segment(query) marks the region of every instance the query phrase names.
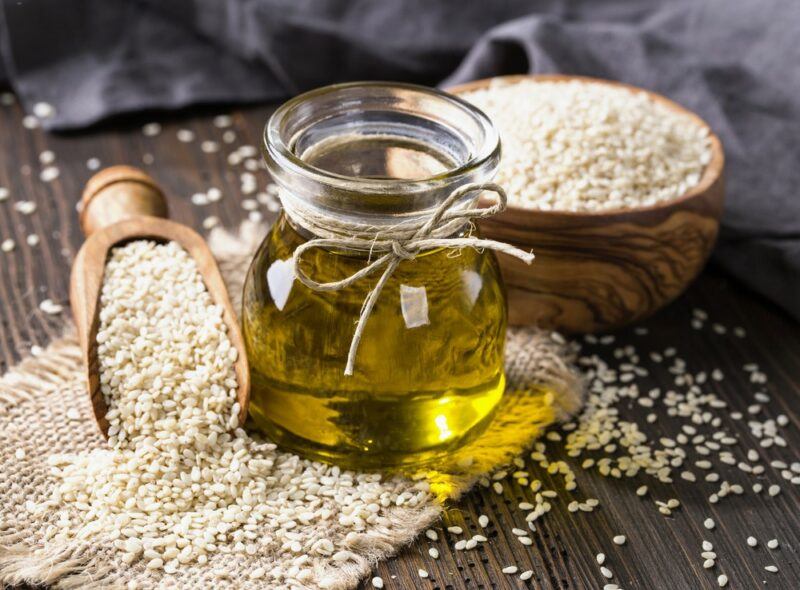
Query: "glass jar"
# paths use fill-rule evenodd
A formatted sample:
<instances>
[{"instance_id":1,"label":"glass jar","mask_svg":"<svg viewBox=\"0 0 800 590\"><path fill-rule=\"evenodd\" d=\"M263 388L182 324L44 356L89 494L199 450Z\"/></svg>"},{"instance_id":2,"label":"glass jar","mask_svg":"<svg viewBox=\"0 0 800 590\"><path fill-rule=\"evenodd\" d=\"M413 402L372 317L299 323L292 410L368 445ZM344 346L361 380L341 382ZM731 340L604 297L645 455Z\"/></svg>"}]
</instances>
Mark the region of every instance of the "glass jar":
<instances>
[{"instance_id":1,"label":"glass jar","mask_svg":"<svg viewBox=\"0 0 800 590\"><path fill-rule=\"evenodd\" d=\"M352 339L366 298L380 278L380 271L339 289L322 291L309 288L295 277L294 249L318 236L284 211L258 250L247 275L243 298L243 327L252 376L250 412L255 424L280 445L306 456L358 468L377 468L424 462L466 442L485 427L504 391L503 355L506 326L506 299L496 259L491 250L441 248L419 252L415 258L402 260L388 278L366 320L351 375L344 372ZM432 89L404 84L355 83L327 87L298 96L277 109L264 130L264 150L266 162L286 209L288 197L310 214L366 227L377 233L403 222L427 219L459 187L492 179L500 158L500 138L485 114L457 97ZM321 283L343 280L362 269L379 255L364 248L332 247L307 250L299 263L306 275ZM474 206L479 195L472 191L455 204L457 208ZM477 234L473 225L459 227L455 237Z\"/></svg>"}]
</instances>

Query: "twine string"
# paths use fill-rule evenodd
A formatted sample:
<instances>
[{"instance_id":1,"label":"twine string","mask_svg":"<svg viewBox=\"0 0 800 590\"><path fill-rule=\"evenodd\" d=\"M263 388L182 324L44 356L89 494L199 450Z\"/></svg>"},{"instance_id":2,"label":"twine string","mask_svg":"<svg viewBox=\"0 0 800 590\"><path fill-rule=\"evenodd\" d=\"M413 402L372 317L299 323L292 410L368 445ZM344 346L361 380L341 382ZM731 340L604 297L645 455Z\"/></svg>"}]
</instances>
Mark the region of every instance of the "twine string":
<instances>
[{"instance_id":1,"label":"twine string","mask_svg":"<svg viewBox=\"0 0 800 590\"><path fill-rule=\"evenodd\" d=\"M406 222L377 231L365 231L366 226L353 224L352 235L311 239L295 249L293 256L295 276L299 281L312 290L324 292L341 290L383 269L381 277L365 298L351 342L344 374L350 377L353 373L356 355L364 329L383 288L400 263L405 260L412 260L422 252L441 248L460 249L468 247L495 250L515 257L530 265L534 258L534 254L502 242L469 236L451 237L472 220L489 217L503 211L507 204L507 195L502 187L494 183L469 183L457 188L440 204L429 218L418 222ZM311 278L302 267L301 260L306 251L321 249L342 249L378 252L379 256L351 275L340 280L322 283ZM284 198L284 208L294 222L315 234L315 228L330 228L336 231L347 230L346 223L308 209L298 210L292 201ZM453 209L469 193L487 191L496 194L497 202L491 206Z\"/></svg>"}]
</instances>

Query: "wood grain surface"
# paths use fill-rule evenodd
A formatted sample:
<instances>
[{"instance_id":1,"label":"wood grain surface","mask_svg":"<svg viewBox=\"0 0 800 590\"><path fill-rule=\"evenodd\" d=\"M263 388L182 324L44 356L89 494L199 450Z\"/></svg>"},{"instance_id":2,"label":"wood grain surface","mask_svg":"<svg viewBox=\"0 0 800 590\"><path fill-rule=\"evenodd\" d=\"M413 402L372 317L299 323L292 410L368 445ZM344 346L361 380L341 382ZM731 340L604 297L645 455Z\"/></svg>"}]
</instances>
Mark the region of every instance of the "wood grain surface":
<instances>
[{"instance_id":1,"label":"wood grain surface","mask_svg":"<svg viewBox=\"0 0 800 590\"><path fill-rule=\"evenodd\" d=\"M550 459L565 459L576 471L580 497L598 497L601 505L592 513L569 513L565 506L572 496L560 492L551 512L538 520L531 547L522 545L511 530L526 525L517 504L533 496L530 489L507 483L502 494L480 487L448 508L444 523L462 525L473 534L479 532L478 515L488 515L487 541L472 551L454 551L453 545L460 537L438 527L439 540L434 542L423 536L395 558L376 567L387 588L444 590L524 588L578 590L603 588L604 581L594 555L604 552L616 583L627 590L688 590L717 588L716 576L723 572L730 578L729 589L800 589L800 503L797 490L770 467L761 481L781 484L783 492L774 498L749 492L751 477L730 466L722 477L745 484L747 493L710 506L706 498L719 484L683 482L654 485L649 478L615 479L579 469L581 459L567 458L548 442ZM202 231L202 219L214 215L231 228L244 218L239 173L225 162L231 147L224 145L218 153L203 153L200 141L219 140L223 132L210 122L217 111L193 111L190 116L162 115L131 119L78 135L54 136L22 128L19 107L0 107L0 186L10 188L11 198L0 204L0 239L13 238L18 244L13 252L0 254L0 371L58 335L67 316L69 267L83 240L74 209L84 183L91 175L85 160L96 156L104 164L142 165L164 188L170 198L171 218ZM648 334L638 334L631 328L615 333L615 344L590 346L600 357L614 362L613 348L630 344L645 353L672 346L697 369L721 368L727 377L709 386L735 410L746 411L756 389L741 366L755 361L770 378L763 390L773 396L760 418L788 415L787 449L763 451L764 456L798 459L798 395L800 391L800 328L791 318L712 269L705 271L687 293L644 323ZM269 109L264 106L233 113L237 142L257 146ZM716 333L709 322L702 331L689 328L692 308L707 309L714 322L746 329L746 339ZM40 182L39 153L53 149L61 175L51 183ZM218 202L201 207L191 205L190 195L215 185L226 195ZM758 447L745 419L733 422L732 430L741 441L737 452ZM700 545L702 539L713 541L719 562L714 570L703 569ZM683 504L670 518L659 514L651 499L677 497ZM545 489L564 490L560 478L530 464L531 477L542 479ZM662 369L640 379L641 387L668 387L673 377ZM674 423L667 418L645 426L649 437L674 436ZM634 404L621 404L620 411L643 425L649 410ZM165 130L157 137L143 137L140 124L154 118L161 120ZM527 583L500 571L510 564L535 572ZM47 297L66 306L62 314L48 315L37 307ZM34 200L39 209L29 217L13 210L15 200ZM193 129L197 138L189 144L176 140L177 129ZM638 498L633 491L644 482L651 486L652 497ZM36 233L42 240L37 247L26 246L26 236ZM626 534L628 543L620 547L610 540L616 534ZM771 537L780 540L780 548L771 552L764 545ZM716 520L716 529L708 532L701 523L709 516ZM744 541L752 533L760 545L752 550ZM437 547L441 555L436 561L427 554L430 547ZM780 570L775 575L762 569L773 562ZM267 181L266 172L258 171L259 184ZM419 578L418 569L426 569L429 578Z\"/></svg>"},{"instance_id":2,"label":"wood grain surface","mask_svg":"<svg viewBox=\"0 0 800 590\"><path fill-rule=\"evenodd\" d=\"M532 210L510 205L505 212L481 222L480 226L487 237L508 242L536 253L536 264L527 265L508 255L500 255L501 268L509 290L509 319L512 324L523 325L531 324L573 333L598 332L622 327L647 317L680 295L703 268L713 248L717 236L724 198L724 155L721 142L700 117L660 95L622 83L585 77L550 74L546 75L517 75L474 81L451 88L452 92L463 93L487 88L493 81L506 83L583 81L648 94L654 102L691 119L699 126L708 130L712 156L698 184L678 199L638 209L580 212Z\"/></svg>"}]
</instances>

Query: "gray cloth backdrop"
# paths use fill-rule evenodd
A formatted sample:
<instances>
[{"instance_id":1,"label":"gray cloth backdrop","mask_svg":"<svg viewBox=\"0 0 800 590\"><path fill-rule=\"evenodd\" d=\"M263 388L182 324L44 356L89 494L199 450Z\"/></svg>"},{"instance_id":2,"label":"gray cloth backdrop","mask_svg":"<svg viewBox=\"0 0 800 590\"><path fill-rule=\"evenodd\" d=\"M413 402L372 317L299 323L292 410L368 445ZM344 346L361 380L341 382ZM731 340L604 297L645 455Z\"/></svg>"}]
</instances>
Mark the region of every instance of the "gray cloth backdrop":
<instances>
[{"instance_id":1,"label":"gray cloth backdrop","mask_svg":"<svg viewBox=\"0 0 800 590\"><path fill-rule=\"evenodd\" d=\"M349 0L0 0L0 79L10 83L28 109L39 100L54 104L57 113L45 125L52 130L81 128L119 113L155 108L178 108L194 104L281 100L303 90L338 81L362 79L400 80L442 85L499 74L563 72L616 79L660 92L701 114L722 138L728 158L728 202L715 260L729 272L800 319L800 202L796 193L800 180L800 0L783 0Z\"/></svg>"}]
</instances>

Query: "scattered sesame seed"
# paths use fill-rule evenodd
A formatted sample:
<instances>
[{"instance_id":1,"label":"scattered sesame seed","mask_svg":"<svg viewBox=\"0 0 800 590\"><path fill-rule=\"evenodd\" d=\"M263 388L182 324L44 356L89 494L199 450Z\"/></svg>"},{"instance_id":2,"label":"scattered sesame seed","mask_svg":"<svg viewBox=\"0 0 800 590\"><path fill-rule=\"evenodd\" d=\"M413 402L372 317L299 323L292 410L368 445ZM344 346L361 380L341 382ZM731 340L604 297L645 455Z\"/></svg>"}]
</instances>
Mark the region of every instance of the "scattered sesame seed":
<instances>
[{"instance_id":1,"label":"scattered sesame seed","mask_svg":"<svg viewBox=\"0 0 800 590\"><path fill-rule=\"evenodd\" d=\"M722 574L720 575L719 575L717 579L718 585L719 587L723 587L727 586L728 582L728 579L726 575Z\"/></svg>"},{"instance_id":2,"label":"scattered sesame seed","mask_svg":"<svg viewBox=\"0 0 800 590\"><path fill-rule=\"evenodd\" d=\"M229 115L219 115L214 117L213 124L215 127L222 128L230 127L232 123L232 117Z\"/></svg>"},{"instance_id":3,"label":"scattered sesame seed","mask_svg":"<svg viewBox=\"0 0 800 590\"><path fill-rule=\"evenodd\" d=\"M613 542L617 545L624 545L626 542L626 536L622 535L617 535L613 537Z\"/></svg>"},{"instance_id":4,"label":"scattered sesame seed","mask_svg":"<svg viewBox=\"0 0 800 590\"><path fill-rule=\"evenodd\" d=\"M531 570L527 570L523 572L522 572L519 577L520 580L525 581L529 580L533 575L533 571Z\"/></svg>"},{"instance_id":5,"label":"scattered sesame seed","mask_svg":"<svg viewBox=\"0 0 800 590\"><path fill-rule=\"evenodd\" d=\"M24 215L30 215L34 213L37 209L37 205L34 201L26 200L21 201L17 201L14 205L14 210Z\"/></svg>"},{"instance_id":6,"label":"scattered sesame seed","mask_svg":"<svg viewBox=\"0 0 800 590\"><path fill-rule=\"evenodd\" d=\"M711 530L715 528L715 523L713 519L711 518L707 518L703 523L704 527L709 530Z\"/></svg>"},{"instance_id":7,"label":"scattered sesame seed","mask_svg":"<svg viewBox=\"0 0 800 590\"><path fill-rule=\"evenodd\" d=\"M427 529L425 532L426 537L431 540L433 541L437 541L438 539L438 534L435 530L431 529Z\"/></svg>"},{"instance_id":8,"label":"scattered sesame seed","mask_svg":"<svg viewBox=\"0 0 800 590\"><path fill-rule=\"evenodd\" d=\"M779 547L779 543L777 539L772 539L767 542L767 547L770 549L776 549Z\"/></svg>"},{"instance_id":9,"label":"scattered sesame seed","mask_svg":"<svg viewBox=\"0 0 800 590\"><path fill-rule=\"evenodd\" d=\"M771 573L776 573L779 571L777 566L773 565L769 565L764 567L765 570Z\"/></svg>"},{"instance_id":10,"label":"scattered sesame seed","mask_svg":"<svg viewBox=\"0 0 800 590\"><path fill-rule=\"evenodd\" d=\"M0 248L3 252L8 253L14 250L15 246L15 240L8 238L10 239L6 239L0 244Z\"/></svg>"},{"instance_id":11,"label":"scattered sesame seed","mask_svg":"<svg viewBox=\"0 0 800 590\"><path fill-rule=\"evenodd\" d=\"M38 235L34 234L29 234L26 238L26 242L29 246L34 247L38 245L40 243L40 239Z\"/></svg>"},{"instance_id":12,"label":"scattered sesame seed","mask_svg":"<svg viewBox=\"0 0 800 590\"><path fill-rule=\"evenodd\" d=\"M748 546L752 547L756 547L758 543L757 539L753 536L749 536L746 541Z\"/></svg>"},{"instance_id":13,"label":"scattered sesame seed","mask_svg":"<svg viewBox=\"0 0 800 590\"><path fill-rule=\"evenodd\" d=\"M26 115L22 121L23 126L27 129L32 130L40 127L40 122L38 118L32 115Z\"/></svg>"},{"instance_id":14,"label":"scattered sesame seed","mask_svg":"<svg viewBox=\"0 0 800 590\"><path fill-rule=\"evenodd\" d=\"M146 124L142 127L142 131L143 135L150 137L156 136L160 134L162 128L160 124L156 122L153 122Z\"/></svg>"},{"instance_id":15,"label":"scattered sesame seed","mask_svg":"<svg viewBox=\"0 0 800 590\"><path fill-rule=\"evenodd\" d=\"M775 484L769 486L768 491L767 489L769 497L774 497L778 495L781 491L781 489L779 485Z\"/></svg>"},{"instance_id":16,"label":"scattered sesame seed","mask_svg":"<svg viewBox=\"0 0 800 590\"><path fill-rule=\"evenodd\" d=\"M418 572L419 577L424 579L429 577L429 575L427 571L423 569L419 569Z\"/></svg>"},{"instance_id":17,"label":"scattered sesame seed","mask_svg":"<svg viewBox=\"0 0 800 590\"><path fill-rule=\"evenodd\" d=\"M61 313L63 310L63 306L57 304L50 299L46 299L39 303L40 310L47 314L54 315Z\"/></svg>"},{"instance_id":18,"label":"scattered sesame seed","mask_svg":"<svg viewBox=\"0 0 800 590\"><path fill-rule=\"evenodd\" d=\"M463 533L463 531L462 527L458 526L451 526L446 529L452 534L459 535Z\"/></svg>"},{"instance_id":19,"label":"scattered sesame seed","mask_svg":"<svg viewBox=\"0 0 800 590\"><path fill-rule=\"evenodd\" d=\"M177 140L183 143L189 143L195 140L195 134L192 130L188 129L179 129L176 134Z\"/></svg>"},{"instance_id":20,"label":"scattered sesame seed","mask_svg":"<svg viewBox=\"0 0 800 590\"><path fill-rule=\"evenodd\" d=\"M609 579L613 578L613 574L610 569L604 566L603 565L600 569L602 575L607 579Z\"/></svg>"},{"instance_id":21,"label":"scattered sesame seed","mask_svg":"<svg viewBox=\"0 0 800 590\"><path fill-rule=\"evenodd\" d=\"M371 582L373 587L378 589L382 589L384 587L384 583L383 579L379 576L376 576L372 578Z\"/></svg>"},{"instance_id":22,"label":"scattered sesame seed","mask_svg":"<svg viewBox=\"0 0 800 590\"><path fill-rule=\"evenodd\" d=\"M507 566L501 569L502 573L511 575L516 574L518 570L518 566L510 565L512 566Z\"/></svg>"},{"instance_id":23,"label":"scattered sesame seed","mask_svg":"<svg viewBox=\"0 0 800 590\"><path fill-rule=\"evenodd\" d=\"M38 102L33 105L32 110L34 116L40 119L45 119L51 117L55 114L55 108L50 104L46 102Z\"/></svg>"},{"instance_id":24,"label":"scattered sesame seed","mask_svg":"<svg viewBox=\"0 0 800 590\"><path fill-rule=\"evenodd\" d=\"M486 528L489 524L489 518L485 515L480 515L478 519L479 526L483 527L481 528Z\"/></svg>"},{"instance_id":25,"label":"scattered sesame seed","mask_svg":"<svg viewBox=\"0 0 800 590\"><path fill-rule=\"evenodd\" d=\"M710 569L714 567L715 565L715 561L716 560L708 558L710 559L705 559L703 563L703 567L706 569Z\"/></svg>"},{"instance_id":26,"label":"scattered sesame seed","mask_svg":"<svg viewBox=\"0 0 800 590\"><path fill-rule=\"evenodd\" d=\"M101 161L97 158L95 157L91 157L93 158L89 158L86 162L86 166L88 170L93 171L97 170L99 169L101 165Z\"/></svg>"},{"instance_id":27,"label":"scattered sesame seed","mask_svg":"<svg viewBox=\"0 0 800 590\"><path fill-rule=\"evenodd\" d=\"M603 565L605 561L606 557L604 553L598 553L596 557L596 560L599 565Z\"/></svg>"},{"instance_id":28,"label":"scattered sesame seed","mask_svg":"<svg viewBox=\"0 0 800 590\"><path fill-rule=\"evenodd\" d=\"M428 553L433 559L438 559L439 557L439 551L436 547L433 547L429 548Z\"/></svg>"}]
</instances>

